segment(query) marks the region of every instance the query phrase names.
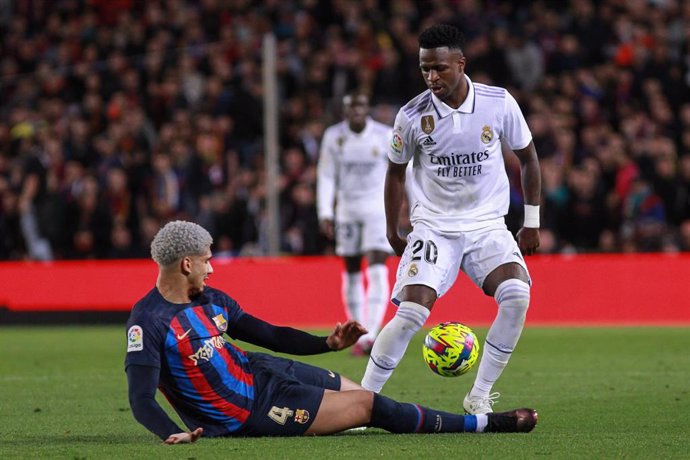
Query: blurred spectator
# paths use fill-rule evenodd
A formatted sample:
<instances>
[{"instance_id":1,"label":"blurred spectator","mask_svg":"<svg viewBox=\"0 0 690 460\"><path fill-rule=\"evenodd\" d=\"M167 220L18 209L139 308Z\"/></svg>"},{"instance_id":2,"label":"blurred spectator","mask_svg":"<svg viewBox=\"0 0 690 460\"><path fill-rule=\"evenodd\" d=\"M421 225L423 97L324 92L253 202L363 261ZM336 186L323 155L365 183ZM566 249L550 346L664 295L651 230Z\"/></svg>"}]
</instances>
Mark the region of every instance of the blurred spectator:
<instances>
[{"instance_id":1,"label":"blurred spectator","mask_svg":"<svg viewBox=\"0 0 690 460\"><path fill-rule=\"evenodd\" d=\"M597 248L601 235L607 222L607 213L605 196L599 186L599 175L598 166L590 162L589 167L584 164L571 168L567 175L567 196L561 209L561 213L558 218L558 230L565 244L571 246L578 251L592 251Z\"/></svg>"},{"instance_id":2,"label":"blurred spectator","mask_svg":"<svg viewBox=\"0 0 690 460\"><path fill-rule=\"evenodd\" d=\"M372 90L372 116L389 125L399 105L425 89L418 74L416 33L433 22L453 22L465 30L467 65L478 82L509 87L528 117L542 162L544 182L543 251L689 251L690 245L690 3L676 0L658 1L475 2L366 1L272 2L106 0L33 2L3 2L0 20L0 260L146 256L152 235L167 220L181 218L202 220L216 239L220 255L259 255L266 252L265 168L263 164L262 35L272 30L278 46L282 251L297 254L315 254L332 251L318 235L313 199L318 148L324 128L341 117L336 104L346 92L356 89ZM521 220L521 192L513 189L508 224L512 230ZM508 158L510 174L520 174Z\"/></svg>"},{"instance_id":3,"label":"blurred spectator","mask_svg":"<svg viewBox=\"0 0 690 460\"><path fill-rule=\"evenodd\" d=\"M642 178L638 178L633 181L631 190L624 204L624 215L623 232L625 237L623 241L625 251L641 251L645 252L660 251L663 246L666 228L666 216L663 201L654 192L650 184Z\"/></svg>"}]
</instances>

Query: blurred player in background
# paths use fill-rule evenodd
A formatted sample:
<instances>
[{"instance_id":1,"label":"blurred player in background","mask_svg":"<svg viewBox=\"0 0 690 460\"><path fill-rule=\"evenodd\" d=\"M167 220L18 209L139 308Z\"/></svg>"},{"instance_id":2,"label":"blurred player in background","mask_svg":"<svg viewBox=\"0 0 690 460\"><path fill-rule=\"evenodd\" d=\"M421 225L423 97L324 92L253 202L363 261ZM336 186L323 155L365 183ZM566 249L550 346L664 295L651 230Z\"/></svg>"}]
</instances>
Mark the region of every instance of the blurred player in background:
<instances>
[{"instance_id":1,"label":"blurred player in background","mask_svg":"<svg viewBox=\"0 0 690 460\"><path fill-rule=\"evenodd\" d=\"M375 338L381 327L389 301L390 289L385 261L392 251L387 239L383 193L387 162L386 152L390 143L391 127L373 120L369 115L370 108L368 96L361 92L354 92L343 97L344 120L327 128L323 136L318 164L317 193L317 209L322 230L328 238L335 238L337 254L344 258L345 272L342 277L342 290L348 318L364 324L369 331L353 348L353 354L368 354ZM366 276L368 285L366 291L362 274L362 256L367 258Z\"/></svg>"},{"instance_id":2,"label":"blurred player in background","mask_svg":"<svg viewBox=\"0 0 690 460\"><path fill-rule=\"evenodd\" d=\"M464 74L466 60L462 53L463 37L456 27L437 24L419 35L419 62L422 75L429 89L410 101L397 113L391 146L385 188L387 235L396 254L402 255L392 296L398 307L396 315L383 329L375 342L362 383L363 388L379 392L403 356L411 338L425 323L436 300L452 286L461 269L488 295L494 297L498 305L498 313L487 335L476 381L462 403L467 413L490 413L499 394L490 392L506 365L520 337L529 303L531 281L522 254L532 254L539 246L539 210L541 179L538 159L529 129L516 101L505 89L474 83ZM523 228L517 234L517 243L503 221L509 206L509 184L502 153L502 144L514 151L521 163L521 182L526 205ZM413 160L413 171L407 192L410 196L412 231L405 240L398 235L398 217L405 190L406 165Z\"/></svg>"},{"instance_id":3,"label":"blurred player in background","mask_svg":"<svg viewBox=\"0 0 690 460\"><path fill-rule=\"evenodd\" d=\"M213 272L210 260L212 237L204 228L191 222L175 221L167 224L157 233L151 245L151 254L159 268L156 286L134 306L127 324L127 353L125 361L131 409L136 420L169 444L193 442L202 436L293 436L307 434L328 434L359 426L372 426L398 433L429 432L530 432L537 422L537 412L530 409L518 409L501 414L463 416L398 402L362 389L359 385L329 370L261 353L246 352L231 344L225 335L279 352L303 355L323 353L348 347L367 331L353 320L337 327L328 337L319 337L288 327L277 327L245 313L234 300L221 291L207 286L205 282ZM158 387L190 431L181 430L154 398Z\"/></svg>"}]
</instances>

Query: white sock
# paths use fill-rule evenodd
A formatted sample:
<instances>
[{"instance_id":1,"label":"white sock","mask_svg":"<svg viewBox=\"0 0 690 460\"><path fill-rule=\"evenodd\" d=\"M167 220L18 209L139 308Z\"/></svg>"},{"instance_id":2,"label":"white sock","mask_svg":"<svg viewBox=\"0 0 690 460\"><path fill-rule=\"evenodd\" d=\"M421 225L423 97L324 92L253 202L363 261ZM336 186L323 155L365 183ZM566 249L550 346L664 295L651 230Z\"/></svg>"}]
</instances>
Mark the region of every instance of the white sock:
<instances>
[{"instance_id":1,"label":"white sock","mask_svg":"<svg viewBox=\"0 0 690 460\"><path fill-rule=\"evenodd\" d=\"M365 373L361 383L364 388L379 393L402 358L411 339L414 335L424 324L430 313L428 309L421 305L406 301L401 303L394 317L382 330L375 341Z\"/></svg>"},{"instance_id":2,"label":"white sock","mask_svg":"<svg viewBox=\"0 0 690 460\"><path fill-rule=\"evenodd\" d=\"M348 319L354 320L359 322L366 327L366 314L364 306L365 297L364 284L362 274L360 271L353 273L344 272L342 276L342 293Z\"/></svg>"},{"instance_id":3,"label":"white sock","mask_svg":"<svg viewBox=\"0 0 690 460\"><path fill-rule=\"evenodd\" d=\"M374 340L381 329L384 318L389 302L390 290L388 276L388 268L383 264L376 264L368 267L366 272L368 280L367 301L368 306L367 315L368 317L366 326L368 330L367 338L372 341Z\"/></svg>"},{"instance_id":4,"label":"white sock","mask_svg":"<svg viewBox=\"0 0 690 460\"><path fill-rule=\"evenodd\" d=\"M488 424L488 415L484 414L477 414L475 415L477 424L475 432L484 432Z\"/></svg>"},{"instance_id":5,"label":"white sock","mask_svg":"<svg viewBox=\"0 0 690 460\"><path fill-rule=\"evenodd\" d=\"M500 284L496 290L495 297L498 307L498 313L487 335L481 360L476 378L470 393L471 396L488 396L494 384L498 379L506 366L523 330L524 322L530 299L530 285L518 279L509 279Z\"/></svg>"}]
</instances>

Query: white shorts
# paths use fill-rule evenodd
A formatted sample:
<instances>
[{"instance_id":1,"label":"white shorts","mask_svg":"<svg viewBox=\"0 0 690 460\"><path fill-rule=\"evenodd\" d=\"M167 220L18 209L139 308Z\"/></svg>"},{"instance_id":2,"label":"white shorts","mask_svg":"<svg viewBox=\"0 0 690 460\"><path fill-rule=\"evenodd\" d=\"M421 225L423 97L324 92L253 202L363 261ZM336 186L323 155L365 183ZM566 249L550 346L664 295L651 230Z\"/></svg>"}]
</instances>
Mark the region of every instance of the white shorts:
<instances>
[{"instance_id":1,"label":"white shorts","mask_svg":"<svg viewBox=\"0 0 690 460\"><path fill-rule=\"evenodd\" d=\"M392 249L386 237L386 228L385 215L381 214L363 219L337 221L335 230L336 248L336 254L340 256L352 256L361 255L367 252L376 250L388 253L392 253Z\"/></svg>"},{"instance_id":2,"label":"white shorts","mask_svg":"<svg viewBox=\"0 0 690 460\"><path fill-rule=\"evenodd\" d=\"M399 305L398 296L406 285L425 285L435 290L438 297L444 295L454 283L460 269L469 276L476 285L481 288L487 276L495 269L504 264L514 262L522 266L528 274L527 267L515 239L502 221L477 230L458 233L442 233L417 224L407 238L407 245L399 263L395 285L392 291L392 302Z\"/></svg>"}]
</instances>

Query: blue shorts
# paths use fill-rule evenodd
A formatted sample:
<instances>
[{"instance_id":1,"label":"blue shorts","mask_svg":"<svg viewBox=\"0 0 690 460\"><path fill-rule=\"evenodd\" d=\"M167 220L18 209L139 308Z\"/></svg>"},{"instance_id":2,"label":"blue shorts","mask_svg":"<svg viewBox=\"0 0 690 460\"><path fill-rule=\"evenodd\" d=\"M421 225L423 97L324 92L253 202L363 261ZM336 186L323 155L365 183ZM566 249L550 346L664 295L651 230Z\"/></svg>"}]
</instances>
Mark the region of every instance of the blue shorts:
<instances>
[{"instance_id":1,"label":"blue shorts","mask_svg":"<svg viewBox=\"0 0 690 460\"><path fill-rule=\"evenodd\" d=\"M331 371L303 363L262 353L247 353L254 378L255 399L250 416L241 428L231 435L236 436L296 436L303 435L313 422L321 403L325 389L339 390L341 385L340 375Z\"/></svg>"}]
</instances>

